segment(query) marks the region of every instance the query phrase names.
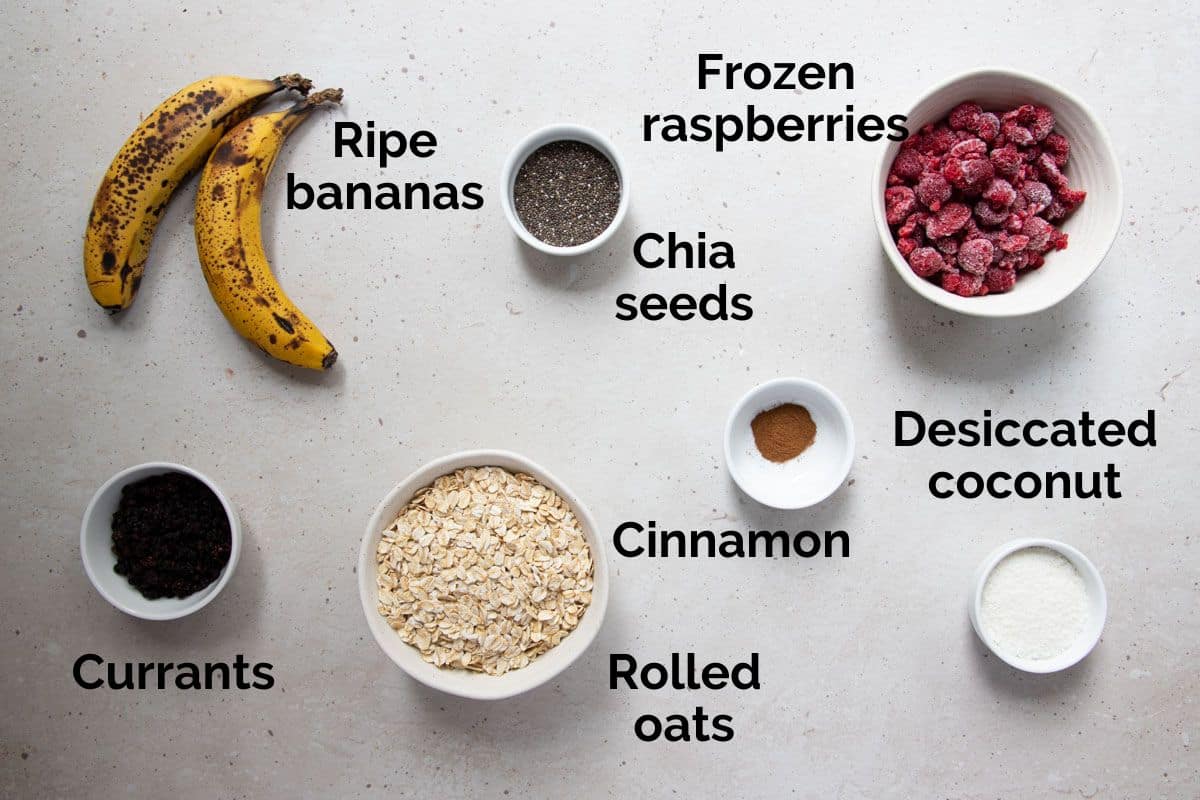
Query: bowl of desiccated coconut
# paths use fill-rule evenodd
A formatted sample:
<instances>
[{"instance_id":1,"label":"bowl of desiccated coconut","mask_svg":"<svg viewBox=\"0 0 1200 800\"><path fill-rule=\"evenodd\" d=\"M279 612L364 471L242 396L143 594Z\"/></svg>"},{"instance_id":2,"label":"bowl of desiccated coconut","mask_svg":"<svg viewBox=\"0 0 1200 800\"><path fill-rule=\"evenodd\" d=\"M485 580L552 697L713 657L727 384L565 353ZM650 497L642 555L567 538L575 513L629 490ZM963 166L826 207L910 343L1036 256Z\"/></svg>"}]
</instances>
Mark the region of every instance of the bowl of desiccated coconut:
<instances>
[{"instance_id":1,"label":"bowl of desiccated coconut","mask_svg":"<svg viewBox=\"0 0 1200 800\"><path fill-rule=\"evenodd\" d=\"M471 450L447 456L424 465L389 492L372 515L362 541L357 569L360 598L370 631L384 652L411 677L433 688L470 699L501 699L525 692L553 679L587 649L601 627L607 606L608 571L594 519L574 493L542 467L515 453L497 450Z\"/></svg>"}]
</instances>

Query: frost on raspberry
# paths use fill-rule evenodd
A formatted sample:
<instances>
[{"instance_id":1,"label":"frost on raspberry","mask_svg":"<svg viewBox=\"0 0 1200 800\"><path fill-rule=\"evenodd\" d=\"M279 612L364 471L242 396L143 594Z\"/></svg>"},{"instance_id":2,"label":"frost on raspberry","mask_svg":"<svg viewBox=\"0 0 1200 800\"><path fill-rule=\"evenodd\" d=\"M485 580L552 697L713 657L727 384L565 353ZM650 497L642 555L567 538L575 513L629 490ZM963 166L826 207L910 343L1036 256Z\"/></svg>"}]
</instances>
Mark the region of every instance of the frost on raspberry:
<instances>
[{"instance_id":1,"label":"frost on raspberry","mask_svg":"<svg viewBox=\"0 0 1200 800\"><path fill-rule=\"evenodd\" d=\"M1022 234L1016 234L1012 235L1005 235L1000 238L999 243L1000 249L1006 253L1018 253L1023 251L1028 247L1030 240L1029 236Z\"/></svg>"},{"instance_id":2,"label":"frost on raspberry","mask_svg":"<svg viewBox=\"0 0 1200 800\"><path fill-rule=\"evenodd\" d=\"M1036 141L1040 142L1046 139L1048 135L1052 132L1055 126L1055 117L1052 111L1047 108L1038 106L1033 108L1033 120L1027 124Z\"/></svg>"},{"instance_id":3,"label":"frost on raspberry","mask_svg":"<svg viewBox=\"0 0 1200 800\"><path fill-rule=\"evenodd\" d=\"M994 176L995 172L994 168L988 159L980 157L972 157L964 159L948 157L941 173L953 187L969 195L978 195L983 191Z\"/></svg>"},{"instance_id":4,"label":"frost on raspberry","mask_svg":"<svg viewBox=\"0 0 1200 800\"><path fill-rule=\"evenodd\" d=\"M952 237L945 237L934 242L934 246L945 256L953 256L959 251L959 244L958 240Z\"/></svg>"},{"instance_id":5,"label":"frost on raspberry","mask_svg":"<svg viewBox=\"0 0 1200 800\"><path fill-rule=\"evenodd\" d=\"M1036 214L1049 206L1053 200L1053 196L1049 187L1044 183L1036 181L1031 181L1024 184L1022 188L1022 192L1029 204L1031 213Z\"/></svg>"},{"instance_id":6,"label":"frost on raspberry","mask_svg":"<svg viewBox=\"0 0 1200 800\"><path fill-rule=\"evenodd\" d=\"M986 155L988 149L986 144L982 139L974 137L968 137L959 142L950 149L950 156L956 158L964 159L972 157L980 157Z\"/></svg>"},{"instance_id":7,"label":"frost on raspberry","mask_svg":"<svg viewBox=\"0 0 1200 800\"><path fill-rule=\"evenodd\" d=\"M941 174L934 172L927 172L922 174L914 190L916 198L924 205L932 211L938 211L951 195L951 188L948 182Z\"/></svg>"},{"instance_id":8,"label":"frost on raspberry","mask_svg":"<svg viewBox=\"0 0 1200 800\"><path fill-rule=\"evenodd\" d=\"M1069 141L1063 136L1057 133L1051 133L1045 139L1042 144L1043 148L1046 153L1050 154L1056 164L1060 168L1065 167L1069 159L1070 147Z\"/></svg>"},{"instance_id":9,"label":"frost on raspberry","mask_svg":"<svg viewBox=\"0 0 1200 800\"><path fill-rule=\"evenodd\" d=\"M925 231L927 236L933 239L941 239L952 235L964 226L971 215L971 211L966 205L959 203L947 203L943 208L925 223Z\"/></svg>"},{"instance_id":10,"label":"frost on raspberry","mask_svg":"<svg viewBox=\"0 0 1200 800\"><path fill-rule=\"evenodd\" d=\"M938 125L928 135L926 152L936 155L942 155L948 152L957 142L953 131L944 125Z\"/></svg>"},{"instance_id":11,"label":"frost on raspberry","mask_svg":"<svg viewBox=\"0 0 1200 800\"><path fill-rule=\"evenodd\" d=\"M912 181L917 179L924 169L924 160L919 152L909 149L900 152L892 164L892 173L905 181Z\"/></svg>"},{"instance_id":12,"label":"frost on raspberry","mask_svg":"<svg viewBox=\"0 0 1200 800\"><path fill-rule=\"evenodd\" d=\"M957 263L961 269L971 274L980 275L984 274L992 262L994 250L992 242L983 238L974 238L966 241L959 247L957 255Z\"/></svg>"},{"instance_id":13,"label":"frost on raspberry","mask_svg":"<svg viewBox=\"0 0 1200 800\"><path fill-rule=\"evenodd\" d=\"M956 270L943 272L941 279L942 288L963 297L972 297L978 295L983 285L983 276L960 272Z\"/></svg>"},{"instance_id":14,"label":"frost on raspberry","mask_svg":"<svg viewBox=\"0 0 1200 800\"><path fill-rule=\"evenodd\" d=\"M1052 225L1040 217L1033 216L1027 220L1022 231L1028 238L1028 249L1040 253L1045 252L1049 246L1050 237L1054 229Z\"/></svg>"},{"instance_id":15,"label":"frost on raspberry","mask_svg":"<svg viewBox=\"0 0 1200 800\"><path fill-rule=\"evenodd\" d=\"M1014 147L1007 146L991 150L989 158L996 173L1010 180L1016 178L1020 172L1022 164L1022 158L1020 152Z\"/></svg>"},{"instance_id":16,"label":"frost on raspberry","mask_svg":"<svg viewBox=\"0 0 1200 800\"><path fill-rule=\"evenodd\" d=\"M1066 206L1059 200L1055 199L1043 213L1045 219L1052 222L1059 222L1065 219L1068 214Z\"/></svg>"},{"instance_id":17,"label":"frost on raspberry","mask_svg":"<svg viewBox=\"0 0 1200 800\"><path fill-rule=\"evenodd\" d=\"M1008 142L1023 147L1033 144L1035 140L1032 132L1028 129L1019 124L1014 120L1005 120L1001 126L1001 132Z\"/></svg>"},{"instance_id":18,"label":"frost on raspberry","mask_svg":"<svg viewBox=\"0 0 1200 800\"><path fill-rule=\"evenodd\" d=\"M950 127L957 130L973 130L978 123L978 119L982 113L982 109L979 104L972 102L964 102L955 107L950 113L948 119Z\"/></svg>"},{"instance_id":19,"label":"frost on raspberry","mask_svg":"<svg viewBox=\"0 0 1200 800\"><path fill-rule=\"evenodd\" d=\"M945 266L945 261L938 251L930 247L922 247L913 251L908 258L911 268L920 277L927 278L941 271Z\"/></svg>"},{"instance_id":20,"label":"frost on raspberry","mask_svg":"<svg viewBox=\"0 0 1200 800\"><path fill-rule=\"evenodd\" d=\"M1016 197L1016 193L1010 182L1002 178L994 178L986 189L983 194L983 198L995 207L1001 209L1011 206Z\"/></svg>"},{"instance_id":21,"label":"frost on raspberry","mask_svg":"<svg viewBox=\"0 0 1200 800\"><path fill-rule=\"evenodd\" d=\"M913 190L905 186L894 186L885 191L886 218L889 225L899 225L916 209L917 203Z\"/></svg>"},{"instance_id":22,"label":"frost on raspberry","mask_svg":"<svg viewBox=\"0 0 1200 800\"><path fill-rule=\"evenodd\" d=\"M999 226L1004 224L1008 220L1010 213L1008 209L1001 208L999 209L993 207L988 201L982 199L976 203L974 210L975 218L984 225L989 226Z\"/></svg>"},{"instance_id":23,"label":"frost on raspberry","mask_svg":"<svg viewBox=\"0 0 1200 800\"><path fill-rule=\"evenodd\" d=\"M1020 106L1002 115L1004 120L1014 120L1024 126L1028 126L1034 122L1037 118L1037 111L1035 106L1027 103Z\"/></svg>"},{"instance_id":24,"label":"frost on raspberry","mask_svg":"<svg viewBox=\"0 0 1200 800\"><path fill-rule=\"evenodd\" d=\"M993 268L986 271L985 284L992 293L1005 293L1012 289L1016 282L1016 271L999 268Z\"/></svg>"},{"instance_id":25,"label":"frost on raspberry","mask_svg":"<svg viewBox=\"0 0 1200 800\"><path fill-rule=\"evenodd\" d=\"M995 140L1000 131L1001 125L999 118L993 113L987 112L980 115L973 130L979 138L989 143Z\"/></svg>"},{"instance_id":26,"label":"frost on raspberry","mask_svg":"<svg viewBox=\"0 0 1200 800\"><path fill-rule=\"evenodd\" d=\"M1029 257L1027 253L1006 253L1000 259L997 265L1000 268L1013 271L1018 271L1026 268Z\"/></svg>"}]
</instances>

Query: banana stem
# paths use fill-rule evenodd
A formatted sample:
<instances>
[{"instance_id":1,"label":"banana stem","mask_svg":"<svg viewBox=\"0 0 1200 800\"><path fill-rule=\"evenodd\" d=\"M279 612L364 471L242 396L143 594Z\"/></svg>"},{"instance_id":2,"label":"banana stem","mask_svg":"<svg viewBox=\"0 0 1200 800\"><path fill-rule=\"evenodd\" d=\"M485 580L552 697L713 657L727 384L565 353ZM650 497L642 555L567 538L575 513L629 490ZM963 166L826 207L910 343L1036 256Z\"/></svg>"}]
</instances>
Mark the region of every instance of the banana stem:
<instances>
[{"instance_id":1,"label":"banana stem","mask_svg":"<svg viewBox=\"0 0 1200 800\"><path fill-rule=\"evenodd\" d=\"M306 118L308 114L318 106L328 102L340 104L344 91L340 88L332 88L311 93L305 99L297 101L287 112L286 117L294 122L286 123L289 131Z\"/></svg>"},{"instance_id":2,"label":"banana stem","mask_svg":"<svg viewBox=\"0 0 1200 800\"><path fill-rule=\"evenodd\" d=\"M291 73L277 77L274 81L281 89L293 89L297 91L301 94L307 96L311 90L313 85L311 80L307 79L296 73Z\"/></svg>"},{"instance_id":3,"label":"banana stem","mask_svg":"<svg viewBox=\"0 0 1200 800\"><path fill-rule=\"evenodd\" d=\"M340 104L343 96L343 90L340 88L329 89L318 91L309 95L302 101L303 105L310 108L328 102Z\"/></svg>"}]
</instances>

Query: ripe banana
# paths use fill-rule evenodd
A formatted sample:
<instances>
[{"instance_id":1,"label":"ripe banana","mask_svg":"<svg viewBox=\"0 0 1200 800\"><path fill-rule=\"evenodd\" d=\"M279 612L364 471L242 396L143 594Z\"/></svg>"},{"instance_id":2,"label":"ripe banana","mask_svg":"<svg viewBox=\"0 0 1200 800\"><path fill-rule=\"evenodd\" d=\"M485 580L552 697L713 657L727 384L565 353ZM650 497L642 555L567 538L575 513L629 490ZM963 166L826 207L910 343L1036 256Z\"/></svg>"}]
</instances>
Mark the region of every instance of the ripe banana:
<instances>
[{"instance_id":1,"label":"ripe banana","mask_svg":"<svg viewBox=\"0 0 1200 800\"><path fill-rule=\"evenodd\" d=\"M246 117L264 98L283 89L295 89L306 95L311 88L311 82L293 73L270 80L223 76L210 77L193 83L166 99L137 127L114 158L96 194L89 217L84 244L84 271L92 295L97 303L113 314L130 306L139 287L156 226L175 188L196 168L229 128Z\"/></svg>"},{"instance_id":2,"label":"ripe banana","mask_svg":"<svg viewBox=\"0 0 1200 800\"><path fill-rule=\"evenodd\" d=\"M287 135L300 125L317 106L325 102L340 102L343 92L337 88L314 93L290 108L248 118L228 132L214 150L202 174L196 200L195 231L200 261L212 296L231 326L269 355L290 364L318 370L331 368L337 358L337 351L311 321L290 300L276 281L263 247L261 235L262 193L268 176Z\"/></svg>"}]
</instances>

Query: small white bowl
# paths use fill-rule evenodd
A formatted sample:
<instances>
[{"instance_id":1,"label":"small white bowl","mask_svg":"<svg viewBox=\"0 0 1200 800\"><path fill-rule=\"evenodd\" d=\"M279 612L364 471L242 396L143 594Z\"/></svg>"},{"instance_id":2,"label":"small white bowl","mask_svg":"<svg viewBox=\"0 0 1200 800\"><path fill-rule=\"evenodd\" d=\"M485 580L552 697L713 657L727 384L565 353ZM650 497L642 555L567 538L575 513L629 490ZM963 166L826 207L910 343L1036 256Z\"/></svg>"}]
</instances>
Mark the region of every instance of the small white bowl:
<instances>
[{"instance_id":1,"label":"small white bowl","mask_svg":"<svg viewBox=\"0 0 1200 800\"><path fill-rule=\"evenodd\" d=\"M606 612L608 597L608 571L604 548L599 538L596 523L588 510L569 488L540 466L518 454L501 450L473 450L456 453L429 462L400 482L380 503L368 523L360 550L357 571L361 604L372 634L385 653L411 677L432 688L469 699L488 700L504 699L530 690L551 680L570 665L588 648L600 629ZM573 510L591 549L594 567L592 601L575 629L556 646L532 661L528 666L497 676L455 669L440 668L424 661L416 649L403 641L378 612L376 549L383 533L418 490L433 483L438 478L463 467L494 466L530 475L559 494Z\"/></svg>"},{"instance_id":2,"label":"small white bowl","mask_svg":"<svg viewBox=\"0 0 1200 800\"><path fill-rule=\"evenodd\" d=\"M917 293L941 306L965 314L986 317L1009 317L1039 312L1055 305L1080 287L1096 270L1108 252L1120 228L1123 207L1122 186L1118 159L1104 127L1082 101L1067 91L1035 76L1007 69L993 68L965 72L934 87L922 96L907 117L907 129L914 134L925 124L942 120L958 103L974 100L988 110L1013 108L1026 102L1047 106L1056 115L1056 129L1071 142L1070 158L1065 171L1073 187L1087 190L1085 202L1060 226L1070 236L1067 249L1048 253L1044 267L1021 274L1014 288L1007 293L964 298L947 291L915 274L896 246L886 220L884 197L887 174L902 143L890 141L880 154L871 186L874 217L883 248L901 278Z\"/></svg>"},{"instance_id":3,"label":"small white bowl","mask_svg":"<svg viewBox=\"0 0 1200 800\"><path fill-rule=\"evenodd\" d=\"M501 201L506 218L518 237L531 247L547 254L561 257L576 256L595 250L611 238L626 216L629 205L629 192L628 173L619 154L606 137L591 128L574 124L561 123L543 127L526 136L512 151L505 162L500 183L502 188ZM513 190L518 172L528 157L541 146L558 141L578 141L596 148L611 162L618 175L621 193L617 212L607 228L593 240L572 246L557 246L546 243L529 232L516 213L513 196Z\"/></svg>"},{"instance_id":4,"label":"small white bowl","mask_svg":"<svg viewBox=\"0 0 1200 800\"><path fill-rule=\"evenodd\" d=\"M128 468L116 474L98 489L86 509L82 520L80 546L85 572L100 595L116 608L135 617L148 620L170 620L186 616L206 606L220 593L229 581L238 563L242 540L240 523L235 509L220 488L208 477L186 466L165 462L151 462ZM201 590L185 598L169 598L147 599L114 570L116 558L112 550L111 521L125 486L148 477L174 472L182 473L200 480L217 496L223 506L229 522L231 534L231 555L217 580Z\"/></svg>"},{"instance_id":5,"label":"small white bowl","mask_svg":"<svg viewBox=\"0 0 1200 800\"><path fill-rule=\"evenodd\" d=\"M981 562L974 575L968 606L970 621L976 633L993 654L1012 667L1026 672L1043 674L1061 671L1075 665L1090 653L1098 642L1106 622L1107 610L1107 596L1101 577L1095 566L1077 549L1059 541L1039 538L1022 538L1009 542L994 550ZM1083 580L1088 597L1089 617L1076 642L1069 648L1054 658L1037 660L1022 658L1003 652L985 635L980 619L983 590L995 567L1009 554L1029 548L1045 548L1058 553L1071 562Z\"/></svg>"},{"instance_id":6,"label":"small white bowl","mask_svg":"<svg viewBox=\"0 0 1200 800\"><path fill-rule=\"evenodd\" d=\"M849 473L854 458L854 433L851 418L843 403L828 389L813 381L797 378L778 378L759 385L743 396L733 408L727 420L724 445L727 468L736 484L750 497L765 505L786 510L806 508L824 500L840 487ZM785 403L795 403L808 409L817 429L814 443L799 456L783 463L774 463L763 457L757 449L751 429L751 422L758 413Z\"/></svg>"}]
</instances>

